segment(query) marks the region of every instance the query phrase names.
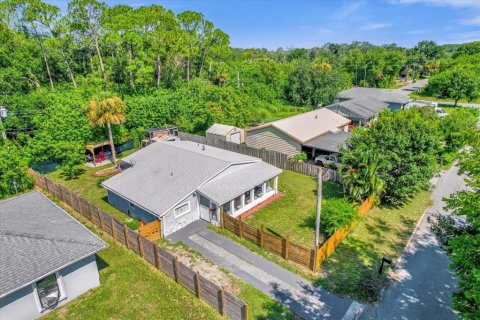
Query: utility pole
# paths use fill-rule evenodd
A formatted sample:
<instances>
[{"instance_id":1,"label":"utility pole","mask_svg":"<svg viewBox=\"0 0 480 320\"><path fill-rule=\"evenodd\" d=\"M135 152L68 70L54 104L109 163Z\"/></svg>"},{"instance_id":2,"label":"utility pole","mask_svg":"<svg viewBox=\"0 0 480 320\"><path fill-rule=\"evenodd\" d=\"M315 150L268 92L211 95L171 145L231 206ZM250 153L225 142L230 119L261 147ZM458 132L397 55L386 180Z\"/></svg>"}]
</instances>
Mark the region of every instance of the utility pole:
<instances>
[{"instance_id":1,"label":"utility pole","mask_svg":"<svg viewBox=\"0 0 480 320\"><path fill-rule=\"evenodd\" d=\"M321 209L322 193L323 173L323 168L321 168L319 174L317 174L317 196L316 211L315 232L315 248L318 248L320 235L320 221Z\"/></svg>"},{"instance_id":2,"label":"utility pole","mask_svg":"<svg viewBox=\"0 0 480 320\"><path fill-rule=\"evenodd\" d=\"M364 87L366 87L366 72L368 64L369 63L365 64L364 69Z\"/></svg>"},{"instance_id":3,"label":"utility pole","mask_svg":"<svg viewBox=\"0 0 480 320\"><path fill-rule=\"evenodd\" d=\"M237 87L240 87L240 77L238 69L237 72Z\"/></svg>"},{"instance_id":4,"label":"utility pole","mask_svg":"<svg viewBox=\"0 0 480 320\"><path fill-rule=\"evenodd\" d=\"M4 125L3 124L2 118L5 118L7 115L7 109L1 106L0 107L0 129L2 133L2 136L3 140L7 140L5 129Z\"/></svg>"}]
</instances>

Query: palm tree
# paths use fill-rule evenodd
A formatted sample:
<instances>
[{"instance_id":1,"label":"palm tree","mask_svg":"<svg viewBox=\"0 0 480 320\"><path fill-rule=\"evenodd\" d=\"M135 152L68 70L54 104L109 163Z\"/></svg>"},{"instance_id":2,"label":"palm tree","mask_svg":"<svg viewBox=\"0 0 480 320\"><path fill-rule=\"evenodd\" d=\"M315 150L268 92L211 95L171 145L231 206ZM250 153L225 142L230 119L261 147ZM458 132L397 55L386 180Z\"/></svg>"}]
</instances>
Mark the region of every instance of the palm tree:
<instances>
[{"instance_id":1,"label":"palm tree","mask_svg":"<svg viewBox=\"0 0 480 320\"><path fill-rule=\"evenodd\" d=\"M118 96L113 96L102 99L95 98L89 102L88 107L87 114L89 119L92 124L101 127L107 126L109 139L112 155L112 159L115 164L116 162L116 155L113 140L112 134L111 125L118 125L124 123L125 119L125 105L123 101Z\"/></svg>"},{"instance_id":2,"label":"palm tree","mask_svg":"<svg viewBox=\"0 0 480 320\"><path fill-rule=\"evenodd\" d=\"M388 167L388 163L382 158L383 157L363 144L355 148L342 151L342 165L341 169L343 180L344 178L343 185L348 197L357 202L361 202L373 195L377 202L384 189L385 182L381 177L381 173Z\"/></svg>"}]
</instances>

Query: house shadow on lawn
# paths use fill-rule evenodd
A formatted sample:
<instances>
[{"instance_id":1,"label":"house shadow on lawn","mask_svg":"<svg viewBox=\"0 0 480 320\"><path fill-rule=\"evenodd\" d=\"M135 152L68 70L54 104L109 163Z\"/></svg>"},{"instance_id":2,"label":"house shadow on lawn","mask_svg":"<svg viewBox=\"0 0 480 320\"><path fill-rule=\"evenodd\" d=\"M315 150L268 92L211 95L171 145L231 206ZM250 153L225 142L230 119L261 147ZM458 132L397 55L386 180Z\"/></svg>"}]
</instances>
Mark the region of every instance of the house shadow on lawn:
<instances>
[{"instance_id":1,"label":"house shadow on lawn","mask_svg":"<svg viewBox=\"0 0 480 320\"><path fill-rule=\"evenodd\" d=\"M110 266L109 265L109 264L99 256L97 255L95 255L96 260L97 264L97 268L99 272L100 271Z\"/></svg>"}]
</instances>

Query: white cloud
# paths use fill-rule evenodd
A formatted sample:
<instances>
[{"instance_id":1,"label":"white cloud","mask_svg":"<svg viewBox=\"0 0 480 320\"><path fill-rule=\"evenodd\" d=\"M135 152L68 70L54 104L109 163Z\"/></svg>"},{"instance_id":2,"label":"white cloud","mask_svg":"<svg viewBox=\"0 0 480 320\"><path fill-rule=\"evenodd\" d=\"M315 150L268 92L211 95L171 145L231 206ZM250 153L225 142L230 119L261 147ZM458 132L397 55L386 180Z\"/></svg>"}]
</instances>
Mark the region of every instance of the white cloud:
<instances>
[{"instance_id":1,"label":"white cloud","mask_svg":"<svg viewBox=\"0 0 480 320\"><path fill-rule=\"evenodd\" d=\"M461 24L466 25L480 26L480 16L475 16L477 17L474 17L467 19L461 21Z\"/></svg>"},{"instance_id":2,"label":"white cloud","mask_svg":"<svg viewBox=\"0 0 480 320\"><path fill-rule=\"evenodd\" d=\"M410 30L405 32L405 34L414 35L421 35L429 33L433 30L429 29L413 29L415 30Z\"/></svg>"},{"instance_id":3,"label":"white cloud","mask_svg":"<svg viewBox=\"0 0 480 320\"><path fill-rule=\"evenodd\" d=\"M335 19L343 19L347 17L353 13L366 4L366 0L362 0L360 1L350 1L346 3L336 10L331 16Z\"/></svg>"},{"instance_id":4,"label":"white cloud","mask_svg":"<svg viewBox=\"0 0 480 320\"><path fill-rule=\"evenodd\" d=\"M440 6L461 7L479 7L480 9L480 1L478 0L391 0L390 2L394 4L426 4L436 6Z\"/></svg>"},{"instance_id":5,"label":"white cloud","mask_svg":"<svg viewBox=\"0 0 480 320\"><path fill-rule=\"evenodd\" d=\"M359 29L364 30L375 30L382 29L386 28L390 26L389 24L381 23L369 23Z\"/></svg>"}]
</instances>

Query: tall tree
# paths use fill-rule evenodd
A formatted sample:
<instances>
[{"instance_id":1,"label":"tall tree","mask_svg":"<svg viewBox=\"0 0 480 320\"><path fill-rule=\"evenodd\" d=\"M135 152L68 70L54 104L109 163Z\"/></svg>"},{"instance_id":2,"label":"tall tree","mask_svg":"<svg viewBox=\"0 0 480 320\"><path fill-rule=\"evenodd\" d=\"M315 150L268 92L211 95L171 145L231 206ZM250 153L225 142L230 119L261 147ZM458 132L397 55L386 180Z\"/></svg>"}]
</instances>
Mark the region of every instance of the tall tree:
<instances>
[{"instance_id":1,"label":"tall tree","mask_svg":"<svg viewBox=\"0 0 480 320\"><path fill-rule=\"evenodd\" d=\"M110 96L102 99L97 98L90 101L88 105L88 109L87 114L89 119L91 123L97 126L102 127L107 126L108 134L112 155L112 159L115 164L117 160L113 138L111 125L117 125L121 124L125 122L125 104L119 97L115 96Z\"/></svg>"}]
</instances>

